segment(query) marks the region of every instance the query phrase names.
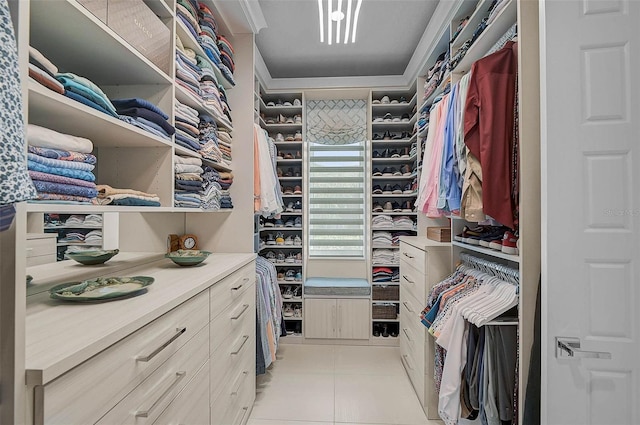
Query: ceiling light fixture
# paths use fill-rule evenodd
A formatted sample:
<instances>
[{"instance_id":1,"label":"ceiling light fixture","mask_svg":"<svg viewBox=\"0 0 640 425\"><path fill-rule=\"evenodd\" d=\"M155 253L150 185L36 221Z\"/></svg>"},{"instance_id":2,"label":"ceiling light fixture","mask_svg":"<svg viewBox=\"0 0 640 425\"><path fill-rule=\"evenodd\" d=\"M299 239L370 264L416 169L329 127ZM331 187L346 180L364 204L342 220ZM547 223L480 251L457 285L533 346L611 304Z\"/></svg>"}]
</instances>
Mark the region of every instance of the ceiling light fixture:
<instances>
[{"instance_id":1,"label":"ceiling light fixture","mask_svg":"<svg viewBox=\"0 0 640 425\"><path fill-rule=\"evenodd\" d=\"M333 23L336 22L335 39L336 44L341 43L341 38L343 44L348 44L350 39L352 43L355 43L359 15L362 3L362 0L357 0L356 6L354 11L353 6L354 0L346 0L346 9L343 11L343 0L337 0L337 8L334 10L333 0L326 0L327 40L327 44L332 45L334 37ZM324 43L325 38L324 15L324 0L318 0L320 42ZM342 36L342 26L341 22L346 18L346 22L343 39Z\"/></svg>"}]
</instances>

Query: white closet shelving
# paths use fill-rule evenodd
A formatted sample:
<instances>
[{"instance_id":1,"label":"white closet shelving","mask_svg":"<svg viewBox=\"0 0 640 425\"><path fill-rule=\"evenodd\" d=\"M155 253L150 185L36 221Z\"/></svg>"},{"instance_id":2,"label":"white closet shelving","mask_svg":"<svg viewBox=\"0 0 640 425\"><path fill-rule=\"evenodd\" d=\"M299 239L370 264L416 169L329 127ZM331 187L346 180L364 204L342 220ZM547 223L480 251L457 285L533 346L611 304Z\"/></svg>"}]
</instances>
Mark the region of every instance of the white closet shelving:
<instances>
[{"instance_id":1,"label":"white closet shelving","mask_svg":"<svg viewBox=\"0 0 640 425\"><path fill-rule=\"evenodd\" d=\"M398 345L399 337L399 261L380 263L374 254L379 250L389 250L397 255L399 251L399 234L407 236L415 235L417 227L417 214L413 207L417 194L418 170L418 151L415 124L417 120L417 95L415 85L405 89L377 88L371 90L371 186L371 241L370 245L372 297L370 342L378 344ZM393 220L405 215L411 224L399 226L389 223L381 225L375 221L386 215ZM397 243L382 243L376 242L376 235L394 238ZM376 274L385 273L384 281L376 281Z\"/></svg>"},{"instance_id":2,"label":"white closet shelving","mask_svg":"<svg viewBox=\"0 0 640 425\"><path fill-rule=\"evenodd\" d=\"M256 100L255 111L258 115L257 122L274 139L277 152L276 166L285 209L279 216L282 225L276 225L275 218L263 220L275 225L271 227L263 226L259 228L259 254L264 257L275 255L275 264L278 275L278 282L283 298L284 318L287 331L287 336L279 340L284 343L301 343L303 339L303 292L305 251L304 244L303 214L305 202L304 185L303 102L303 92L294 92L266 91L256 82ZM299 238L299 245L278 245L268 244L270 238L276 239L279 234L285 240ZM295 257L295 262L287 262L287 257Z\"/></svg>"}]
</instances>

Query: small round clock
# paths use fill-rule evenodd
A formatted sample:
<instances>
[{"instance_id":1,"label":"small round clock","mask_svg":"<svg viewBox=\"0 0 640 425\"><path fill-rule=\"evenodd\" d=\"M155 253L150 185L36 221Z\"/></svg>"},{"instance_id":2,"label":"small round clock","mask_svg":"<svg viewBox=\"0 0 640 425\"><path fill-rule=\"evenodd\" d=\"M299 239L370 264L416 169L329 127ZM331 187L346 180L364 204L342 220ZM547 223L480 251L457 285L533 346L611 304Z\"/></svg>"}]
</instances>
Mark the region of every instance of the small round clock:
<instances>
[{"instance_id":1,"label":"small round clock","mask_svg":"<svg viewBox=\"0 0 640 425\"><path fill-rule=\"evenodd\" d=\"M180 237L180 249L187 249L191 250L198 249L197 237L195 235L191 234L187 234Z\"/></svg>"}]
</instances>

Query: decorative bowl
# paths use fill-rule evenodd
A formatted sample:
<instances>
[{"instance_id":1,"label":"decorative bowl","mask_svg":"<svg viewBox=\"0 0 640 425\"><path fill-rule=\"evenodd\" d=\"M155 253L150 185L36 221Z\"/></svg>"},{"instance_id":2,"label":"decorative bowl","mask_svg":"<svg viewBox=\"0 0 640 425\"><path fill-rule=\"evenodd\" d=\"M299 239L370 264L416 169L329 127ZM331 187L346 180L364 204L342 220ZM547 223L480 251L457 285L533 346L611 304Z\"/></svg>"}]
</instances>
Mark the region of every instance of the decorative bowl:
<instances>
[{"instance_id":1,"label":"decorative bowl","mask_svg":"<svg viewBox=\"0 0 640 425\"><path fill-rule=\"evenodd\" d=\"M197 250L178 250L164 255L165 257L170 259L176 264L180 266L191 266L199 264L203 262L212 252L207 251Z\"/></svg>"},{"instance_id":2,"label":"decorative bowl","mask_svg":"<svg viewBox=\"0 0 640 425\"><path fill-rule=\"evenodd\" d=\"M81 264L86 265L93 265L102 264L111 259L111 258L119 253L119 249L113 250L104 250L86 251L82 251L69 253L65 254L70 258Z\"/></svg>"},{"instance_id":3,"label":"decorative bowl","mask_svg":"<svg viewBox=\"0 0 640 425\"><path fill-rule=\"evenodd\" d=\"M130 297L147 291L147 287L154 282L154 278L146 276L133 276L131 277L113 277L99 278L77 282L70 282L57 285L53 287L49 290L51 298L67 301L80 302L89 302L108 301Z\"/></svg>"}]
</instances>

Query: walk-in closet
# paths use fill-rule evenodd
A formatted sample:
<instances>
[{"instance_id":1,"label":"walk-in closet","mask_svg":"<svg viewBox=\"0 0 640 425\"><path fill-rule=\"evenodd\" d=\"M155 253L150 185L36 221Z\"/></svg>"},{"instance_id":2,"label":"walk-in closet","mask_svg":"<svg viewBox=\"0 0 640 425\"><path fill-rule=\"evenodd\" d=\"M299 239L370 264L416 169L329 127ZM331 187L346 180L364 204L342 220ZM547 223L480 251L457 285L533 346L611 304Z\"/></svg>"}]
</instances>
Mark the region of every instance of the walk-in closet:
<instances>
[{"instance_id":1,"label":"walk-in closet","mask_svg":"<svg viewBox=\"0 0 640 425\"><path fill-rule=\"evenodd\" d=\"M639 83L632 77L640 71L639 1L553 0L0 0L0 317L0 424L317 425L640 424L639 328L637 319L640 206L638 198Z\"/></svg>"}]
</instances>

